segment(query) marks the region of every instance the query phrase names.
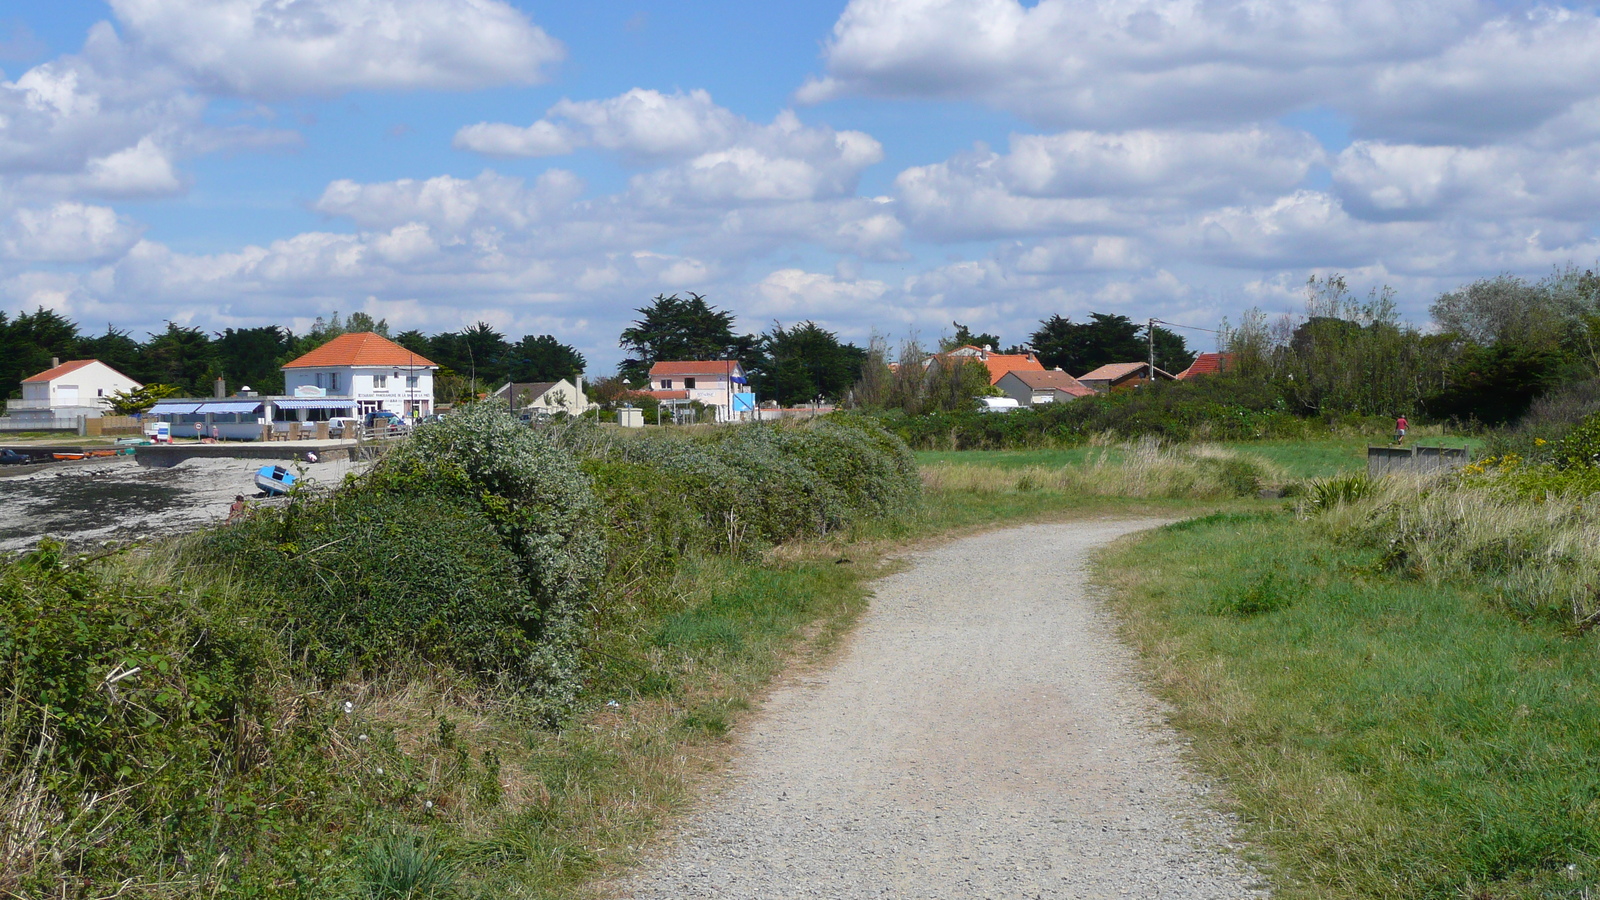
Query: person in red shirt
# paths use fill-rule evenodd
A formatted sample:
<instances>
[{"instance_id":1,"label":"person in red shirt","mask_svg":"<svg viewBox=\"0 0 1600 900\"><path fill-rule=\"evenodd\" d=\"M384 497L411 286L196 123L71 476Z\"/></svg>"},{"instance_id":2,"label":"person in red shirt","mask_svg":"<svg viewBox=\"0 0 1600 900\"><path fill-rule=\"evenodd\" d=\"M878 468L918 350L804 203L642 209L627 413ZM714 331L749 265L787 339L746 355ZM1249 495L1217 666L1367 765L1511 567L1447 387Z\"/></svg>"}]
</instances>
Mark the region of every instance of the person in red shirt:
<instances>
[{"instance_id":1,"label":"person in red shirt","mask_svg":"<svg viewBox=\"0 0 1600 900\"><path fill-rule=\"evenodd\" d=\"M1408 420L1402 415L1396 419L1395 444L1402 444L1408 428Z\"/></svg>"}]
</instances>

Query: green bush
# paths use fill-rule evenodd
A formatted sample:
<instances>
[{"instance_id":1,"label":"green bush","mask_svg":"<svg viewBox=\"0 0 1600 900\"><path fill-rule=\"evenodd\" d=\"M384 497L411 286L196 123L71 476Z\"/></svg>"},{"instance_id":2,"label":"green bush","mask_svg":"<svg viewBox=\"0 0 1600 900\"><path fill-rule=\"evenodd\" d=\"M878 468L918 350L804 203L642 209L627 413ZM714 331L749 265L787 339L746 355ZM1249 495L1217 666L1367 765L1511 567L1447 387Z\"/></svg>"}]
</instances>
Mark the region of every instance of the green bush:
<instances>
[{"instance_id":1,"label":"green bush","mask_svg":"<svg viewBox=\"0 0 1600 900\"><path fill-rule=\"evenodd\" d=\"M521 687L541 687L543 673L537 666L540 632L539 613L514 557L500 541L489 519L480 511L426 495L404 495L364 490L344 492L286 515L265 514L213 534L206 543L213 560L229 560L240 574L262 580L296 651L325 683L355 671L376 672L413 658L445 664L489 679L502 678Z\"/></svg>"}]
</instances>

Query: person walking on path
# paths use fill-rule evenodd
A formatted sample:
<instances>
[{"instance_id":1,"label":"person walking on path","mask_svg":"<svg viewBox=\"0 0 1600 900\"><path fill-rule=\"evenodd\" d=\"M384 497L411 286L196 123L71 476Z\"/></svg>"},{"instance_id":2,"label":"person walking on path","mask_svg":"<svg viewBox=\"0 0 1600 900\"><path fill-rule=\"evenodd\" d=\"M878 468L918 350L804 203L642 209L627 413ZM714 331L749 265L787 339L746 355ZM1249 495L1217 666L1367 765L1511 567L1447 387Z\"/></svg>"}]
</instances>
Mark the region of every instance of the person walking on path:
<instances>
[{"instance_id":1,"label":"person walking on path","mask_svg":"<svg viewBox=\"0 0 1600 900\"><path fill-rule=\"evenodd\" d=\"M1403 443L1408 429L1408 422L1404 415L1397 417L1395 428L1395 443L1398 445Z\"/></svg>"}]
</instances>

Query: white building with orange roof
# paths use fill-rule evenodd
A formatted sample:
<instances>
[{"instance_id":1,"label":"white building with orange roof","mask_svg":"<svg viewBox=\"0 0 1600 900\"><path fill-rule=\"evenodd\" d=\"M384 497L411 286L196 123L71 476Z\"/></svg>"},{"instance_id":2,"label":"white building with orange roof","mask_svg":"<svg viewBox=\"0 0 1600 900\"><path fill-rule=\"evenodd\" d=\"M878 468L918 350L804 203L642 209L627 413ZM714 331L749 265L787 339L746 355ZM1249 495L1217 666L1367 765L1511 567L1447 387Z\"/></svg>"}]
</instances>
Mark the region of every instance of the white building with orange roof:
<instances>
[{"instance_id":1,"label":"white building with orange roof","mask_svg":"<svg viewBox=\"0 0 1600 900\"><path fill-rule=\"evenodd\" d=\"M62 362L52 358L52 368L22 380L22 399L7 401L7 411L13 422L40 424L49 428L49 423L85 417L98 418L108 411L111 394L139 389L141 384L102 362L93 359Z\"/></svg>"},{"instance_id":2,"label":"white building with orange roof","mask_svg":"<svg viewBox=\"0 0 1600 900\"><path fill-rule=\"evenodd\" d=\"M713 361L663 361L655 363L651 368L649 389L642 392L664 402L698 402L715 409L719 423L749 419L755 412L755 395L750 389L745 371L738 360Z\"/></svg>"},{"instance_id":3,"label":"white building with orange roof","mask_svg":"<svg viewBox=\"0 0 1600 900\"><path fill-rule=\"evenodd\" d=\"M296 408L296 403L313 401L319 398L344 400L356 416L381 411L390 411L407 418L419 418L433 413L434 377L438 364L376 333L360 332L344 334L284 365L285 391L290 399L274 401L274 406L283 409Z\"/></svg>"}]
</instances>

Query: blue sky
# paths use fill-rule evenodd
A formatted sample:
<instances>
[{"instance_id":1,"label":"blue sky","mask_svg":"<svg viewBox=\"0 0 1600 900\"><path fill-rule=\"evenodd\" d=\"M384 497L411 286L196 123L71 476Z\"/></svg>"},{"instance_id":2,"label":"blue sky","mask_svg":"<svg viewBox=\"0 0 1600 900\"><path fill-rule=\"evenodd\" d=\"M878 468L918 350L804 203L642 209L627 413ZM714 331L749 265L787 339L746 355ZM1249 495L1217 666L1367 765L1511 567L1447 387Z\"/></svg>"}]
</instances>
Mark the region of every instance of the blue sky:
<instances>
[{"instance_id":1,"label":"blue sky","mask_svg":"<svg viewBox=\"0 0 1600 900\"><path fill-rule=\"evenodd\" d=\"M1274 316L1299 312L1306 277L1340 271L1360 289L1392 284L1409 319L1425 323L1431 298L1468 280L1506 271L1537 278L1564 264L1594 267L1600 242L1600 24L1592 8L1425 0L1419 3L898 0L780 4L605 2L563 5L496 0L63 0L0 11L0 309L54 308L97 330L109 323L141 333L170 320L212 329L273 323L304 329L317 315L364 310L400 329L453 330L483 318L509 334L550 333L582 349L599 375L617 363L617 334L653 294L694 291L739 314L744 330L811 319L860 342L873 333L934 339L958 321L1020 342L1046 316L1110 312L1210 326L1255 305Z\"/></svg>"}]
</instances>

